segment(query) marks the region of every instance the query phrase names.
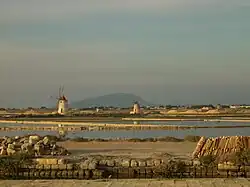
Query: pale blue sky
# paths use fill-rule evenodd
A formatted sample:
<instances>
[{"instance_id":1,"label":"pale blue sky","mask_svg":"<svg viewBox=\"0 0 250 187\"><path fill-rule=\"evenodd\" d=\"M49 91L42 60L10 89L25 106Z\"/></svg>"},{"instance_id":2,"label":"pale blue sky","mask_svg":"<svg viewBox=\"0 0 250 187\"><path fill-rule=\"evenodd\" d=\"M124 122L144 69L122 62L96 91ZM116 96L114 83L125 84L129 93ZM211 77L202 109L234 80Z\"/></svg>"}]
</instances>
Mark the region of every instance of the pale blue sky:
<instances>
[{"instance_id":1,"label":"pale blue sky","mask_svg":"<svg viewBox=\"0 0 250 187\"><path fill-rule=\"evenodd\" d=\"M154 103L171 104L224 103L250 103L250 55L249 51L250 47L250 4L249 0L126 0L71 0L1 0L0 5L0 79L1 92L0 106L37 106L51 103L47 96L55 95L60 84L64 84L67 94L71 101L109 93L122 92L134 93Z\"/></svg>"}]
</instances>

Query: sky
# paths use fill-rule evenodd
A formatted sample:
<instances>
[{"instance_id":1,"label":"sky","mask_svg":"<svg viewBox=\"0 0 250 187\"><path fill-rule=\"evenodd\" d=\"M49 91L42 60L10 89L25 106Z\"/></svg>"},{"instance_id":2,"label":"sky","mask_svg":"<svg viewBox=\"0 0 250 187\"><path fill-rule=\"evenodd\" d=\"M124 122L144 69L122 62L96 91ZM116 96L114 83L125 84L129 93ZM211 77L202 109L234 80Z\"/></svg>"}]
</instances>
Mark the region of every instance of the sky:
<instances>
[{"instance_id":1,"label":"sky","mask_svg":"<svg viewBox=\"0 0 250 187\"><path fill-rule=\"evenodd\" d=\"M112 93L132 93L142 97L146 100L158 104L227 104L250 103L250 35L250 26L249 22L250 12L250 0L244 0L113 0L21 0L0 0L0 107L22 107L47 105L56 102L50 96L56 97L60 85L64 85L66 94L71 102L91 97Z\"/></svg>"}]
</instances>

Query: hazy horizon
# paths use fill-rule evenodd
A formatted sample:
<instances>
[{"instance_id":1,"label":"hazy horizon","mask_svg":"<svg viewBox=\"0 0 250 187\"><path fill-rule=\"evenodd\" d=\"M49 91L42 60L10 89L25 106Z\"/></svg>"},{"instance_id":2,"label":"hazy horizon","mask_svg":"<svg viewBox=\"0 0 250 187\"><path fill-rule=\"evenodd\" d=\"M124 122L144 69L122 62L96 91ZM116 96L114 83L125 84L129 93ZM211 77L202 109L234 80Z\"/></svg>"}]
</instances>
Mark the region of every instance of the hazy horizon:
<instances>
[{"instance_id":1,"label":"hazy horizon","mask_svg":"<svg viewBox=\"0 0 250 187\"><path fill-rule=\"evenodd\" d=\"M250 2L246 0L157 0L153 1L147 0L106 0L101 3L96 0L39 0L2 0L0 6L0 107L36 107L53 103L49 96L57 96L59 85L64 85L66 94L71 102L91 97L104 95L112 93L131 93L139 96L149 102L160 104L225 104L250 103L250 88L249 83L250 73L250 26L249 22L250 12Z\"/></svg>"}]
</instances>

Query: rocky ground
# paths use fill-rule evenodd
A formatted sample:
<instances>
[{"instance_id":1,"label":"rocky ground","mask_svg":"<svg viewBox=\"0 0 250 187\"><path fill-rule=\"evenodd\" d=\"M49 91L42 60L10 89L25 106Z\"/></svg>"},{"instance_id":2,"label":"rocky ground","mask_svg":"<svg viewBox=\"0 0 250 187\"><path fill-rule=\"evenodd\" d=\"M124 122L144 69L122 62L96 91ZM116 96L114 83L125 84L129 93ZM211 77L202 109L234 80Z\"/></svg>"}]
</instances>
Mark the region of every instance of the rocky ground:
<instances>
[{"instance_id":1,"label":"rocky ground","mask_svg":"<svg viewBox=\"0 0 250 187\"><path fill-rule=\"evenodd\" d=\"M3 187L58 187L56 186L65 187L121 187L250 187L250 181L247 179L196 179L174 180L140 180L136 180L95 180L97 181L88 180L84 181L80 180L46 180L24 181L11 181L13 180L5 181L0 181L0 186Z\"/></svg>"},{"instance_id":2,"label":"rocky ground","mask_svg":"<svg viewBox=\"0 0 250 187\"><path fill-rule=\"evenodd\" d=\"M8 156L15 155L19 153L25 153L31 156L35 156L56 155L66 155L69 153L64 148L57 145L56 146L56 141L54 140L49 136L41 137L42 136L32 135L31 136L27 136L21 137L17 136L15 137L4 137L0 138L0 155L3 156Z\"/></svg>"}]
</instances>

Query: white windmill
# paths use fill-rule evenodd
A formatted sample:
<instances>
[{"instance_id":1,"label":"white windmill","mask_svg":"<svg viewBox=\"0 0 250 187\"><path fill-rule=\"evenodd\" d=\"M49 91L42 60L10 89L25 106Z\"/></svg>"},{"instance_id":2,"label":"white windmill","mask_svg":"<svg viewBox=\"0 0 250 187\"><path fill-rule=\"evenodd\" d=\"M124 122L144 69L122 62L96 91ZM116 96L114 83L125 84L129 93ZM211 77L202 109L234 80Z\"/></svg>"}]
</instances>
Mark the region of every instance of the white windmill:
<instances>
[{"instance_id":1,"label":"white windmill","mask_svg":"<svg viewBox=\"0 0 250 187\"><path fill-rule=\"evenodd\" d=\"M131 114L142 114L141 108L138 102L134 102L133 109L134 110L129 113Z\"/></svg>"},{"instance_id":2,"label":"white windmill","mask_svg":"<svg viewBox=\"0 0 250 187\"><path fill-rule=\"evenodd\" d=\"M57 106L57 110L58 114L63 115L65 115L67 113L68 109L68 101L65 95L64 94L64 87L60 87L59 89L59 93Z\"/></svg>"}]
</instances>

